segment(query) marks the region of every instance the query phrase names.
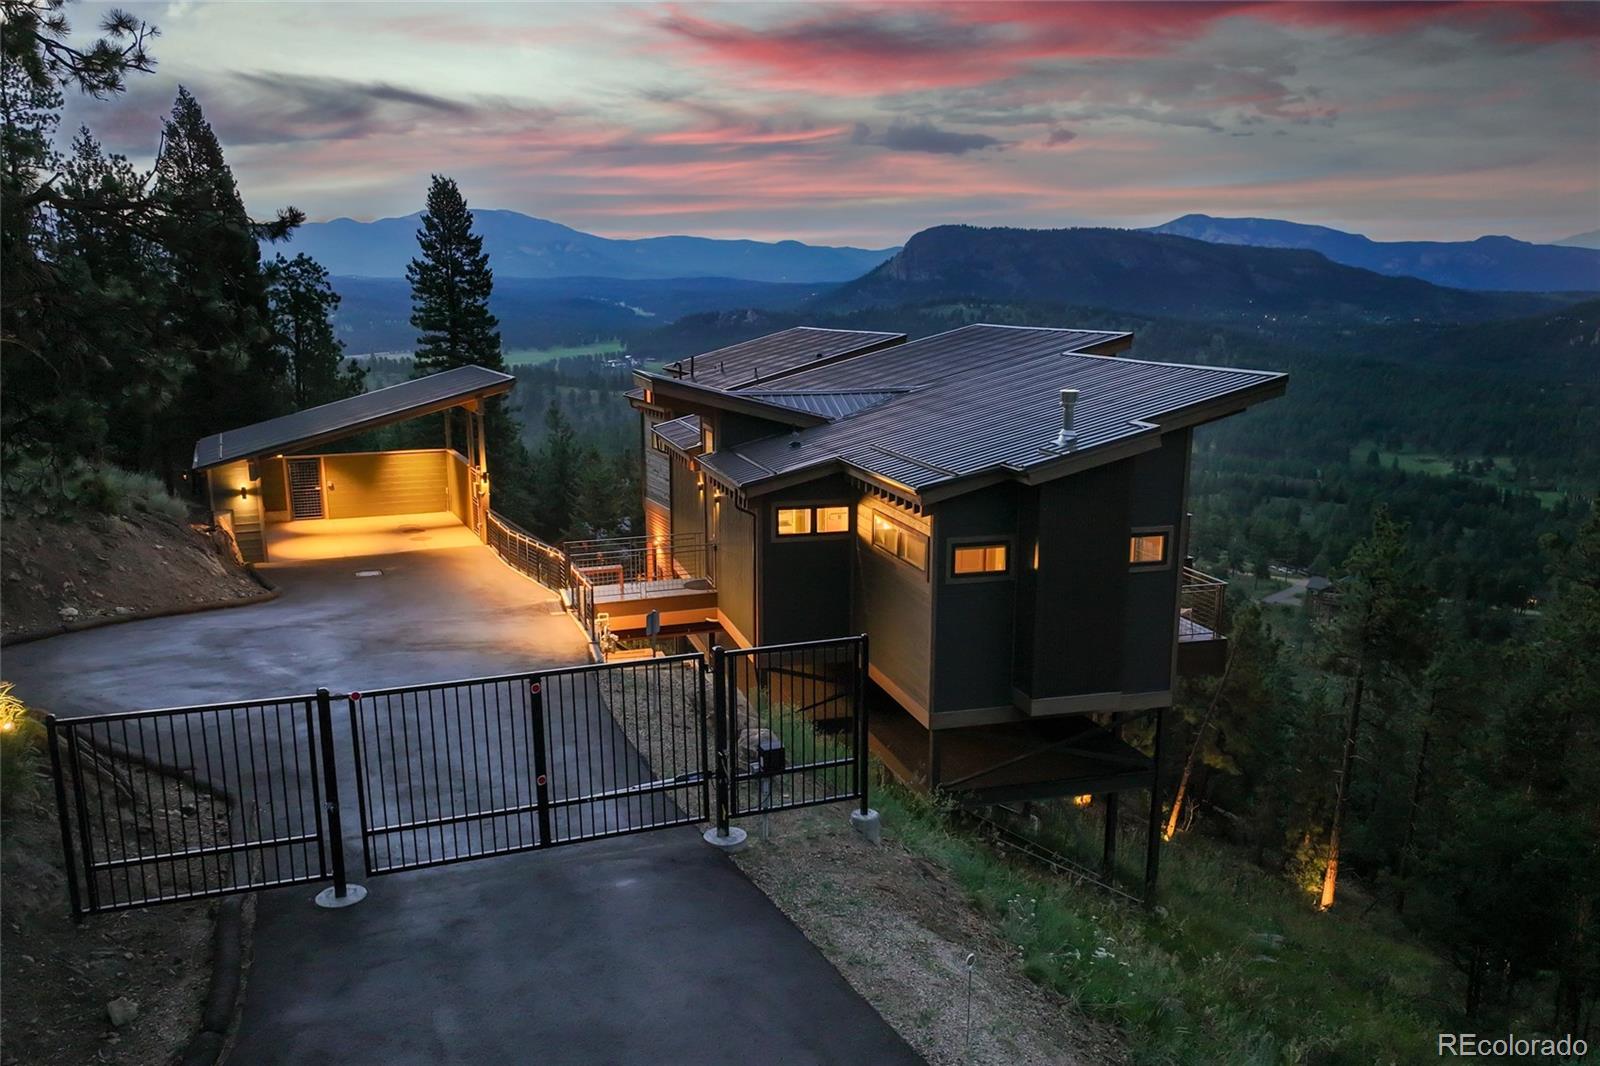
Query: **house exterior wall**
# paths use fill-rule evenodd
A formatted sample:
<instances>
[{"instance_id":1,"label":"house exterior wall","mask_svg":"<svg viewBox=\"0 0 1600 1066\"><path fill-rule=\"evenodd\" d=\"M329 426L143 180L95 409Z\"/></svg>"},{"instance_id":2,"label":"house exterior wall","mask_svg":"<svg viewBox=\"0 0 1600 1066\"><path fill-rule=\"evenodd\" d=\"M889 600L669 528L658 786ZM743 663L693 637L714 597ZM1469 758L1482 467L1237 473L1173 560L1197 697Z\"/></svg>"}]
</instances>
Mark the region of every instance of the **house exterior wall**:
<instances>
[{"instance_id":1,"label":"house exterior wall","mask_svg":"<svg viewBox=\"0 0 1600 1066\"><path fill-rule=\"evenodd\" d=\"M852 534L854 509L860 494L843 475L835 475L763 497L763 524L756 537L761 557L760 634L761 643L779 643L837 637L851 632L851 576L854 553ZM846 506L852 514L851 528L841 533L777 536L777 508L820 505Z\"/></svg>"},{"instance_id":2,"label":"house exterior wall","mask_svg":"<svg viewBox=\"0 0 1600 1066\"><path fill-rule=\"evenodd\" d=\"M446 508L465 524L470 524L471 519L470 488L470 476L465 457L452 450L445 452L446 496Z\"/></svg>"},{"instance_id":3,"label":"house exterior wall","mask_svg":"<svg viewBox=\"0 0 1600 1066\"><path fill-rule=\"evenodd\" d=\"M674 454L670 461L671 533L677 537L706 533L705 490L697 483L699 476L682 456Z\"/></svg>"},{"instance_id":4,"label":"house exterior wall","mask_svg":"<svg viewBox=\"0 0 1600 1066\"><path fill-rule=\"evenodd\" d=\"M261 562L267 560L263 532L263 492L258 466L257 476L252 476L250 462L240 461L212 468L206 471L210 507L220 523L227 516L242 556L246 562Z\"/></svg>"},{"instance_id":5,"label":"house exterior wall","mask_svg":"<svg viewBox=\"0 0 1600 1066\"><path fill-rule=\"evenodd\" d=\"M930 527L927 519L875 498L859 496L855 510L853 543L855 559L852 585L850 627L844 632L868 634L871 671L880 684L915 713L926 715L930 697L933 606L930 575L872 545L872 512L879 511L901 524L928 534Z\"/></svg>"},{"instance_id":6,"label":"house exterior wall","mask_svg":"<svg viewBox=\"0 0 1600 1066\"><path fill-rule=\"evenodd\" d=\"M933 592L933 712L1009 707L1012 703L1014 634L1018 570L1029 562L1019 548L1019 498L1026 489L1006 482L943 502L932 509L934 543L930 558ZM953 575L953 554L958 545L1004 543L1008 566L1003 574L960 576Z\"/></svg>"},{"instance_id":7,"label":"house exterior wall","mask_svg":"<svg viewBox=\"0 0 1600 1066\"><path fill-rule=\"evenodd\" d=\"M765 508L753 501L751 512L741 509L732 497L726 495L712 502L716 544L714 548L713 580L717 590L717 609L736 632L735 639L742 644L752 644L765 638L758 636L757 613L758 550L757 541Z\"/></svg>"},{"instance_id":8,"label":"house exterior wall","mask_svg":"<svg viewBox=\"0 0 1600 1066\"><path fill-rule=\"evenodd\" d=\"M442 450L332 454L323 456L324 508L326 516L332 519L384 515L432 512L447 509L449 500L445 456Z\"/></svg>"},{"instance_id":9,"label":"house exterior wall","mask_svg":"<svg viewBox=\"0 0 1600 1066\"><path fill-rule=\"evenodd\" d=\"M1129 459L1128 521L1131 528L1168 531L1167 563L1163 568L1130 570L1127 577L1122 630L1123 654L1122 691L1135 693L1168 690L1173 686L1173 650L1176 634L1178 595L1187 546L1186 515L1187 474L1190 450L1190 432L1185 430L1164 435L1161 448Z\"/></svg>"},{"instance_id":10,"label":"house exterior wall","mask_svg":"<svg viewBox=\"0 0 1600 1066\"><path fill-rule=\"evenodd\" d=\"M260 460L260 466L265 518L269 521L288 520L290 508L287 483L287 471L285 461L281 456Z\"/></svg>"}]
</instances>

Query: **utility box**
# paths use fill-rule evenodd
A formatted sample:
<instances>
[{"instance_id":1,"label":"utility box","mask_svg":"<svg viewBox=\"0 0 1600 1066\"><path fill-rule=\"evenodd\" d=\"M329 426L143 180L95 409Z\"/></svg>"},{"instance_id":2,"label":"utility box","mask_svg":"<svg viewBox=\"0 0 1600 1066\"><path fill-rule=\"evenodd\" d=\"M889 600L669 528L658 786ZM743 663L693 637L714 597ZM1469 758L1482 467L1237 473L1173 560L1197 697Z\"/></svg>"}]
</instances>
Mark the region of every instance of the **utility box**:
<instances>
[{"instance_id":1,"label":"utility box","mask_svg":"<svg viewBox=\"0 0 1600 1066\"><path fill-rule=\"evenodd\" d=\"M769 733L760 737L757 744L758 772L764 776L782 773L786 766L786 753L782 742Z\"/></svg>"}]
</instances>

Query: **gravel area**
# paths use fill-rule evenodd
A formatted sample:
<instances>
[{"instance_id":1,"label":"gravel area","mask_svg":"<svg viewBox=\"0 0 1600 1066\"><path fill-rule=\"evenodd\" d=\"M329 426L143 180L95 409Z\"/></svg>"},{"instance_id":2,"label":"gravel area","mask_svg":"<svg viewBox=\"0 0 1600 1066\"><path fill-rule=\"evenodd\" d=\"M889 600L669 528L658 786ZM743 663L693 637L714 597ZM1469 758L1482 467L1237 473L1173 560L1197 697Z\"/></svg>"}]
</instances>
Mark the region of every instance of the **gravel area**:
<instances>
[{"instance_id":1,"label":"gravel area","mask_svg":"<svg viewBox=\"0 0 1600 1066\"><path fill-rule=\"evenodd\" d=\"M1018 952L965 898L950 873L896 844L892 825L885 825L883 843L872 846L850 828L846 804L777 813L771 817L771 840L758 841L756 823L748 822L753 844L734 860L792 920L890 1024L934 1066L1123 1063L1127 1055L1113 1030L1077 1015L1065 1000L1036 984L1023 973ZM971 1052L968 1056L967 1001L967 955L975 956L971 979Z\"/></svg>"}]
</instances>

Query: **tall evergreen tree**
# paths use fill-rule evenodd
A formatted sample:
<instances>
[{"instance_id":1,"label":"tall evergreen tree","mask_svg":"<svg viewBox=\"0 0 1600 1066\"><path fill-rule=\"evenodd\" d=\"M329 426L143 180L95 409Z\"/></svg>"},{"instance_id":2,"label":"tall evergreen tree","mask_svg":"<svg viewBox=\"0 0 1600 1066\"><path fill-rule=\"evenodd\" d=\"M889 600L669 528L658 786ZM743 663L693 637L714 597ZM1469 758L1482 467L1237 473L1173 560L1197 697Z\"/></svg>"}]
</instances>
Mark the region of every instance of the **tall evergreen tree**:
<instances>
[{"instance_id":1,"label":"tall evergreen tree","mask_svg":"<svg viewBox=\"0 0 1600 1066\"><path fill-rule=\"evenodd\" d=\"M545 413L545 437L535 457L535 464L539 474L534 497L534 523L536 532L552 540L567 538L574 533L583 476L584 455L571 424L553 399Z\"/></svg>"},{"instance_id":2,"label":"tall evergreen tree","mask_svg":"<svg viewBox=\"0 0 1600 1066\"><path fill-rule=\"evenodd\" d=\"M343 343L336 336L331 318L340 303L340 296L331 286L327 270L303 252L287 260L280 254L267 267L268 291L275 341L285 363L293 406L300 409L359 394L363 390L364 370L354 362L345 363Z\"/></svg>"},{"instance_id":3,"label":"tall evergreen tree","mask_svg":"<svg viewBox=\"0 0 1600 1066\"><path fill-rule=\"evenodd\" d=\"M453 178L433 175L420 228L417 233L422 256L409 262L406 274L412 290L413 311L410 322L420 333L414 355L416 372L421 375L471 364L504 370L498 322L487 306L494 282L480 235L474 233L472 215Z\"/></svg>"},{"instance_id":4,"label":"tall evergreen tree","mask_svg":"<svg viewBox=\"0 0 1600 1066\"><path fill-rule=\"evenodd\" d=\"M1345 678L1344 700L1345 720L1343 747L1330 828L1319 906L1326 911L1334 903L1353 774L1362 733L1364 713L1373 697L1417 662L1423 650L1420 641L1428 600L1422 588L1412 579L1406 555L1405 527L1391 518L1386 508L1377 508L1370 536L1357 544L1344 564L1348 575L1341 584L1339 608L1325 635L1327 667Z\"/></svg>"},{"instance_id":5,"label":"tall evergreen tree","mask_svg":"<svg viewBox=\"0 0 1600 1066\"><path fill-rule=\"evenodd\" d=\"M168 435L168 461L174 466L182 463L196 433L213 432L273 415L287 407L286 369L282 355L273 343L265 277L257 242L258 231L246 212L218 140L192 94L180 86L171 115L164 124L162 149L156 161L154 195L166 210L162 247L171 288L170 311L175 327L173 342L193 366L180 402L189 418L173 424L183 435Z\"/></svg>"}]
</instances>

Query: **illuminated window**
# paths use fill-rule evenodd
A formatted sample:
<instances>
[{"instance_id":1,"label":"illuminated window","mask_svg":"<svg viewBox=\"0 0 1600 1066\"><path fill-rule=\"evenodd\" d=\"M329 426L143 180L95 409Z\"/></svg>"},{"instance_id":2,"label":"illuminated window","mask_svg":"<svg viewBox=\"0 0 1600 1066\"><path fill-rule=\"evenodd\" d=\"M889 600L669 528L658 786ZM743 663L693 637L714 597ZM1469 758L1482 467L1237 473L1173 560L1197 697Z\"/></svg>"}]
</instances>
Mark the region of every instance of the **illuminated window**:
<instances>
[{"instance_id":1,"label":"illuminated window","mask_svg":"<svg viewBox=\"0 0 1600 1066\"><path fill-rule=\"evenodd\" d=\"M812 532L812 508L778 508L777 513L777 535L784 536L804 535Z\"/></svg>"},{"instance_id":2,"label":"illuminated window","mask_svg":"<svg viewBox=\"0 0 1600 1066\"><path fill-rule=\"evenodd\" d=\"M920 570L926 570L927 563L928 543L927 538L918 533L903 530L900 537L899 556L904 561Z\"/></svg>"},{"instance_id":3,"label":"illuminated window","mask_svg":"<svg viewBox=\"0 0 1600 1066\"><path fill-rule=\"evenodd\" d=\"M714 433L711 425L704 425L702 428L702 436L703 452L710 453L714 452Z\"/></svg>"},{"instance_id":4,"label":"illuminated window","mask_svg":"<svg viewBox=\"0 0 1600 1066\"><path fill-rule=\"evenodd\" d=\"M872 541L875 546L891 554L899 555L900 531L899 526L881 514L874 511L872 525Z\"/></svg>"},{"instance_id":5,"label":"illuminated window","mask_svg":"<svg viewBox=\"0 0 1600 1066\"><path fill-rule=\"evenodd\" d=\"M967 576L971 575L1005 573L1007 569L1007 547L1004 543L988 544L962 545L955 547L953 552L952 571L955 576Z\"/></svg>"},{"instance_id":6,"label":"illuminated window","mask_svg":"<svg viewBox=\"0 0 1600 1066\"><path fill-rule=\"evenodd\" d=\"M1168 536L1164 531L1150 533L1134 533L1130 539L1129 563L1134 566L1164 566L1167 562L1167 550Z\"/></svg>"},{"instance_id":7,"label":"illuminated window","mask_svg":"<svg viewBox=\"0 0 1600 1066\"><path fill-rule=\"evenodd\" d=\"M826 506L816 508L815 528L817 533L833 533L848 532L849 524L849 508L844 506Z\"/></svg>"}]
</instances>

